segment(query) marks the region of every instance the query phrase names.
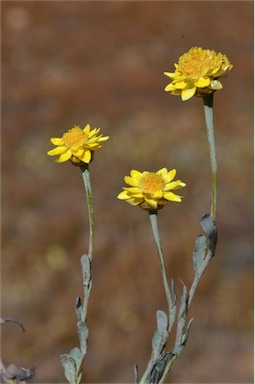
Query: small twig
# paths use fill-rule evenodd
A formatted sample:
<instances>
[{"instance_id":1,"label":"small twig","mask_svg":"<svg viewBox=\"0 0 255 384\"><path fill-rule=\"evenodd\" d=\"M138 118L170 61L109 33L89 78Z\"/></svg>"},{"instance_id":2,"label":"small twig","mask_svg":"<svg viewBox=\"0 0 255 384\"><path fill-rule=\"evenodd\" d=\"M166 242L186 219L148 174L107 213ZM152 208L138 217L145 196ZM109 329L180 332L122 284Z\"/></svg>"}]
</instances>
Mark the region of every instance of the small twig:
<instances>
[{"instance_id":1,"label":"small twig","mask_svg":"<svg viewBox=\"0 0 255 384\"><path fill-rule=\"evenodd\" d=\"M8 322L12 322L18 324L21 328L23 332L25 332L25 328L21 322L15 319L11 318L0 318L0 324L3 324Z\"/></svg>"}]
</instances>

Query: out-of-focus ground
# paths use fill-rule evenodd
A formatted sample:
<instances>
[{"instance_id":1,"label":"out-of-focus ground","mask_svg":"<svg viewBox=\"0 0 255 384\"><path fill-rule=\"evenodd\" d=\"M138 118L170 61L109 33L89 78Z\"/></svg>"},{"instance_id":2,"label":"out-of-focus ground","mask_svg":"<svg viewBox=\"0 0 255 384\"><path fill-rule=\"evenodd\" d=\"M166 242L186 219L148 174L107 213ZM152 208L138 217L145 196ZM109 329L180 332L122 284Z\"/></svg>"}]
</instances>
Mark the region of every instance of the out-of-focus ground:
<instances>
[{"instance_id":1,"label":"out-of-focus ground","mask_svg":"<svg viewBox=\"0 0 255 384\"><path fill-rule=\"evenodd\" d=\"M133 168L141 170L157 170L164 166L177 169L177 176L187 183L182 204L170 204L160 212L159 221L169 278L174 278L180 295L181 278L189 287L193 279L192 252L196 235L200 233L199 218L210 209L210 167L202 103L197 97L185 102L163 91L169 79L162 72L174 70L173 63L192 46L197 45L226 53L235 68L223 80L223 90L215 94L215 124L219 171L219 178L217 223L219 234L217 253L200 284L189 315L195 317L185 351L175 365L169 383L253 383L253 3L244 1L109 2L57 1L2 1L2 135L1 140L2 162L2 317L13 317L23 322L27 333L10 323L2 326L2 357L5 364L13 363L23 366L36 365L37 373L32 383L65 383L59 355L78 345L74 307L76 297L82 294L79 256L88 249L88 230L85 194L79 169L70 164L58 165L45 153L51 148L50 137L58 137L74 125L101 127L103 135L111 135L91 165L96 224L96 241L93 265L93 287L89 308L88 323L90 331L89 349L84 368L84 382L103 383L133 383L133 367L136 362L142 374L150 355L152 334L155 328L155 311L167 308L148 217L146 213L115 199L123 185L123 178Z\"/></svg>"}]
</instances>

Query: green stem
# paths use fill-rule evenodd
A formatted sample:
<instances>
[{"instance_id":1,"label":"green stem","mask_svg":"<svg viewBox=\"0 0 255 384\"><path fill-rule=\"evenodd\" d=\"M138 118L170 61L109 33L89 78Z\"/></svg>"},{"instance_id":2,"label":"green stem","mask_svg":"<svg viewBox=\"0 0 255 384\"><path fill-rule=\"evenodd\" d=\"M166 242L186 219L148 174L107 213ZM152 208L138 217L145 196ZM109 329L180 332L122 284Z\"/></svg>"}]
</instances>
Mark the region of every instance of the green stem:
<instances>
[{"instance_id":1,"label":"green stem","mask_svg":"<svg viewBox=\"0 0 255 384\"><path fill-rule=\"evenodd\" d=\"M159 259L162 276L163 282L164 287L167 300L169 315L169 320L171 316L172 300L171 293L169 287L166 272L164 261L164 259L158 228L157 211L151 211L153 212L149 212L152 229Z\"/></svg>"},{"instance_id":2,"label":"green stem","mask_svg":"<svg viewBox=\"0 0 255 384\"><path fill-rule=\"evenodd\" d=\"M162 248L159 234L158 227L157 211L150 211L149 214L153 233L159 259L162 278L166 296L168 307L169 319L168 330L168 334L170 333L174 320L174 316L172 316L173 302L170 289L168 283ZM155 357L150 360L144 373L138 384L149 384L148 378L155 364Z\"/></svg>"},{"instance_id":3,"label":"green stem","mask_svg":"<svg viewBox=\"0 0 255 384\"><path fill-rule=\"evenodd\" d=\"M90 294L91 289L92 285L91 278L91 264L93 256L94 250L94 218L93 203L91 183L90 179L89 166L88 164L85 164L80 167L82 172L82 176L85 188L88 208L89 222L89 246L88 255L83 255L81 259L84 296L81 317L81 321L86 323L87 317L87 313ZM86 351L82 351L81 360L76 373L76 383L74 384L79 384L81 380L82 367L83 363L86 353Z\"/></svg>"},{"instance_id":4,"label":"green stem","mask_svg":"<svg viewBox=\"0 0 255 384\"><path fill-rule=\"evenodd\" d=\"M83 180L86 192L87 202L88 206L89 222L89 247L88 256L91 262L93 257L94 243L94 217L93 204L92 191L90 177L89 169L89 165L88 164L84 164L84 165L79 168L81 168Z\"/></svg>"},{"instance_id":5,"label":"green stem","mask_svg":"<svg viewBox=\"0 0 255 384\"><path fill-rule=\"evenodd\" d=\"M217 188L217 164L215 144L214 134L213 111L213 92L203 97L205 120L205 122L207 131L209 148L210 156L211 167L212 177L212 187L211 210L211 217L215 222L216 214L216 210Z\"/></svg>"}]
</instances>

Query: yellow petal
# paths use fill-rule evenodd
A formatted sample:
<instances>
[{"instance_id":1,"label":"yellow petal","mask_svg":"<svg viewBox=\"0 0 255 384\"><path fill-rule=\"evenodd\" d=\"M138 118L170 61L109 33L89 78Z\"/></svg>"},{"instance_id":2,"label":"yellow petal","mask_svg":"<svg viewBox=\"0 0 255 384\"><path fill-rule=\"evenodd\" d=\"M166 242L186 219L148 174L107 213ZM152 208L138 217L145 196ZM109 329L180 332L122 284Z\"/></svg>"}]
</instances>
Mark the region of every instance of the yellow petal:
<instances>
[{"instance_id":1,"label":"yellow petal","mask_svg":"<svg viewBox=\"0 0 255 384\"><path fill-rule=\"evenodd\" d=\"M155 191L152 195L153 198L156 199L161 199L163 196L163 191L161 190L157 191Z\"/></svg>"},{"instance_id":2,"label":"yellow petal","mask_svg":"<svg viewBox=\"0 0 255 384\"><path fill-rule=\"evenodd\" d=\"M71 149L72 153L75 157L79 157L79 158L83 156L84 152L84 148L72 147Z\"/></svg>"},{"instance_id":3,"label":"yellow petal","mask_svg":"<svg viewBox=\"0 0 255 384\"><path fill-rule=\"evenodd\" d=\"M206 87L210 85L210 79L208 76L207 78L201 77L198 81L193 84L198 88L202 88Z\"/></svg>"},{"instance_id":4,"label":"yellow petal","mask_svg":"<svg viewBox=\"0 0 255 384\"><path fill-rule=\"evenodd\" d=\"M72 154L73 153L69 150L68 149L65 153L61 154L57 160L56 161L56 162L60 162L61 163L67 161L71 158Z\"/></svg>"},{"instance_id":5,"label":"yellow petal","mask_svg":"<svg viewBox=\"0 0 255 384\"><path fill-rule=\"evenodd\" d=\"M187 86L187 82L183 81L178 81L178 82L176 81L174 85L175 88L178 89L182 89L186 87Z\"/></svg>"},{"instance_id":6,"label":"yellow petal","mask_svg":"<svg viewBox=\"0 0 255 384\"><path fill-rule=\"evenodd\" d=\"M60 146L64 145L64 141L63 138L52 138L50 139L51 143L54 143L52 144Z\"/></svg>"},{"instance_id":7,"label":"yellow petal","mask_svg":"<svg viewBox=\"0 0 255 384\"><path fill-rule=\"evenodd\" d=\"M167 174L167 168L165 167L161 169L156 172L156 174L164 176Z\"/></svg>"},{"instance_id":8,"label":"yellow petal","mask_svg":"<svg viewBox=\"0 0 255 384\"><path fill-rule=\"evenodd\" d=\"M128 191L132 194L141 194L141 190L137 187L124 187L124 189Z\"/></svg>"},{"instance_id":9,"label":"yellow petal","mask_svg":"<svg viewBox=\"0 0 255 384\"><path fill-rule=\"evenodd\" d=\"M90 126L88 123L83 130L86 134L89 134L90 132Z\"/></svg>"},{"instance_id":10,"label":"yellow petal","mask_svg":"<svg viewBox=\"0 0 255 384\"><path fill-rule=\"evenodd\" d=\"M140 204L141 202L142 204L143 199L132 198L126 201L128 202L128 203L134 206L136 206Z\"/></svg>"},{"instance_id":11,"label":"yellow petal","mask_svg":"<svg viewBox=\"0 0 255 384\"><path fill-rule=\"evenodd\" d=\"M67 151L67 148L64 146L59 146L61 147L57 147L47 152L48 155L52 156L61 154Z\"/></svg>"},{"instance_id":12,"label":"yellow petal","mask_svg":"<svg viewBox=\"0 0 255 384\"><path fill-rule=\"evenodd\" d=\"M180 202L182 201L180 196L173 194L175 193L170 192L166 192L165 194L164 192L164 198L167 200L171 201Z\"/></svg>"},{"instance_id":13,"label":"yellow petal","mask_svg":"<svg viewBox=\"0 0 255 384\"><path fill-rule=\"evenodd\" d=\"M133 178L129 176L125 176L124 179L125 183L129 185L134 186L134 187L137 186L137 180L136 180Z\"/></svg>"},{"instance_id":14,"label":"yellow petal","mask_svg":"<svg viewBox=\"0 0 255 384\"><path fill-rule=\"evenodd\" d=\"M167 184L164 189L166 191L168 191L181 188L185 186L186 185L179 180L176 181L174 181Z\"/></svg>"},{"instance_id":15,"label":"yellow petal","mask_svg":"<svg viewBox=\"0 0 255 384\"><path fill-rule=\"evenodd\" d=\"M171 91L175 90L175 88L172 84L172 83L168 84L164 89L166 91Z\"/></svg>"},{"instance_id":16,"label":"yellow petal","mask_svg":"<svg viewBox=\"0 0 255 384\"><path fill-rule=\"evenodd\" d=\"M146 203L154 209L157 209L158 208L157 201L152 199L144 198L146 199L144 199Z\"/></svg>"},{"instance_id":17,"label":"yellow petal","mask_svg":"<svg viewBox=\"0 0 255 384\"><path fill-rule=\"evenodd\" d=\"M179 72L178 70L172 73L170 72L164 72L164 76L165 75L173 79L178 78L176 77L182 76L181 72Z\"/></svg>"},{"instance_id":18,"label":"yellow petal","mask_svg":"<svg viewBox=\"0 0 255 384\"><path fill-rule=\"evenodd\" d=\"M89 150L85 150L84 154L82 155L84 156L80 156L79 159L85 163L87 163L88 164L91 160L91 151Z\"/></svg>"},{"instance_id":19,"label":"yellow petal","mask_svg":"<svg viewBox=\"0 0 255 384\"><path fill-rule=\"evenodd\" d=\"M101 142L104 141L108 140L110 136L105 136L101 137L97 140Z\"/></svg>"},{"instance_id":20,"label":"yellow petal","mask_svg":"<svg viewBox=\"0 0 255 384\"><path fill-rule=\"evenodd\" d=\"M173 180L176 174L176 169L171 169L173 170L170 170L164 178L165 182L169 183L170 182Z\"/></svg>"},{"instance_id":21,"label":"yellow petal","mask_svg":"<svg viewBox=\"0 0 255 384\"><path fill-rule=\"evenodd\" d=\"M123 191L116 197L121 200L125 200L129 198L129 196L127 192L128 191Z\"/></svg>"},{"instance_id":22,"label":"yellow petal","mask_svg":"<svg viewBox=\"0 0 255 384\"><path fill-rule=\"evenodd\" d=\"M176 73L164 72L164 75L169 76L167 77L173 78L175 74Z\"/></svg>"},{"instance_id":23,"label":"yellow petal","mask_svg":"<svg viewBox=\"0 0 255 384\"><path fill-rule=\"evenodd\" d=\"M174 190L179 189L186 186L186 184L185 183L180 181L181 180L178 180L178 184L173 188Z\"/></svg>"},{"instance_id":24,"label":"yellow petal","mask_svg":"<svg viewBox=\"0 0 255 384\"><path fill-rule=\"evenodd\" d=\"M140 180L140 179L143 175L144 174L136 170L131 170L130 174L133 179L137 181Z\"/></svg>"},{"instance_id":25,"label":"yellow petal","mask_svg":"<svg viewBox=\"0 0 255 384\"><path fill-rule=\"evenodd\" d=\"M196 87L192 87L194 88L189 88L182 90L181 97L183 101L185 101L191 98L195 95L196 91Z\"/></svg>"}]
</instances>

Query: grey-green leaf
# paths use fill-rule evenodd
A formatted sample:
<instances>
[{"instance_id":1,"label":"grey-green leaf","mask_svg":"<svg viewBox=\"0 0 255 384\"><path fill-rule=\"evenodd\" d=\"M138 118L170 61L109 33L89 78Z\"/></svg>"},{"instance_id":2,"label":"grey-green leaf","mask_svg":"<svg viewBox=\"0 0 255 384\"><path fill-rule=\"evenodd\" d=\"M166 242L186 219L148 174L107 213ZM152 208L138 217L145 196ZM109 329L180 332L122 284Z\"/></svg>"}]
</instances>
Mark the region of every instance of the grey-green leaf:
<instances>
[{"instance_id":1,"label":"grey-green leaf","mask_svg":"<svg viewBox=\"0 0 255 384\"><path fill-rule=\"evenodd\" d=\"M213 220L210 214L206 214L201 218L200 223L203 229L208 236L208 247L212 254L213 255L214 255L217 242L217 229Z\"/></svg>"},{"instance_id":2,"label":"grey-green leaf","mask_svg":"<svg viewBox=\"0 0 255 384\"><path fill-rule=\"evenodd\" d=\"M182 337L182 342L180 343L184 346L186 343L189 335L189 331L192 323L194 319L195 318L191 318L188 323L187 328L186 326L186 330Z\"/></svg>"},{"instance_id":3,"label":"grey-green leaf","mask_svg":"<svg viewBox=\"0 0 255 384\"><path fill-rule=\"evenodd\" d=\"M81 350L77 347L75 347L70 351L69 356L71 357L75 360L76 366L80 366L79 365L81 361Z\"/></svg>"},{"instance_id":4,"label":"grey-green leaf","mask_svg":"<svg viewBox=\"0 0 255 384\"><path fill-rule=\"evenodd\" d=\"M66 354L62 354L60 357L61 362L64 368L64 373L67 380L70 384L74 384L75 383L75 379L76 373L77 368L75 360L72 356Z\"/></svg>"},{"instance_id":5,"label":"grey-green leaf","mask_svg":"<svg viewBox=\"0 0 255 384\"><path fill-rule=\"evenodd\" d=\"M199 235L198 237L197 235L195 247L193 253L193 263L196 274L199 273L201 267L204 259L207 246L206 241L206 237L202 235Z\"/></svg>"},{"instance_id":6,"label":"grey-green leaf","mask_svg":"<svg viewBox=\"0 0 255 384\"><path fill-rule=\"evenodd\" d=\"M80 348L83 355L85 355L87 351L87 344L89 333L89 331L87 325L85 321L78 321L77 326L77 330L79 338L80 344Z\"/></svg>"},{"instance_id":7,"label":"grey-green leaf","mask_svg":"<svg viewBox=\"0 0 255 384\"><path fill-rule=\"evenodd\" d=\"M172 278L171 283L171 290L172 304L170 309L170 313L169 318L170 316L169 323L170 323L169 325L168 332L170 333L176 318L177 302L177 297L174 280Z\"/></svg>"},{"instance_id":8,"label":"grey-green leaf","mask_svg":"<svg viewBox=\"0 0 255 384\"><path fill-rule=\"evenodd\" d=\"M156 312L157 322L157 328L159 332L163 332L167 331L168 321L167 316L165 312L161 310L159 310Z\"/></svg>"},{"instance_id":9,"label":"grey-green leaf","mask_svg":"<svg viewBox=\"0 0 255 384\"><path fill-rule=\"evenodd\" d=\"M203 215L200 220L201 227L202 227L205 233L209 236L214 229L215 227L215 225L210 214L206 213L208 214Z\"/></svg>"},{"instance_id":10,"label":"grey-green leaf","mask_svg":"<svg viewBox=\"0 0 255 384\"><path fill-rule=\"evenodd\" d=\"M83 284L89 287L91 280L91 263L89 258L87 254L85 254L81 256L81 262L82 272Z\"/></svg>"},{"instance_id":11,"label":"grey-green leaf","mask_svg":"<svg viewBox=\"0 0 255 384\"><path fill-rule=\"evenodd\" d=\"M168 323L167 316L164 311L158 310L156 314L157 318L157 329L154 333L152 340L152 350L153 348L152 354L153 358L158 358L162 351L166 343L168 337L168 333L167 329Z\"/></svg>"}]
</instances>

